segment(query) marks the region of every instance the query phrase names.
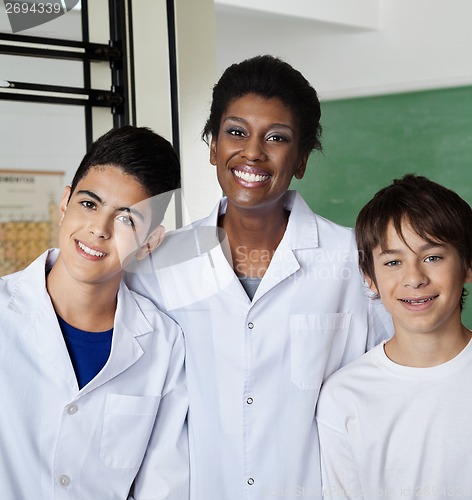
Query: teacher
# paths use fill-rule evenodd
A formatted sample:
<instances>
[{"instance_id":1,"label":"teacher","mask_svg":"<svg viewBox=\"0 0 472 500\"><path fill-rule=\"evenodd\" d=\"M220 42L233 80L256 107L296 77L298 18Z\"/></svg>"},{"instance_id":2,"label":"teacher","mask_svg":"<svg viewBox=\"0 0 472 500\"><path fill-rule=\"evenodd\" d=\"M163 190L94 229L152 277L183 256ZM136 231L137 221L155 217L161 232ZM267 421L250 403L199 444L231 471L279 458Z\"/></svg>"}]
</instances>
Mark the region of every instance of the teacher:
<instances>
[{"instance_id":1,"label":"teacher","mask_svg":"<svg viewBox=\"0 0 472 500\"><path fill-rule=\"evenodd\" d=\"M323 379L391 334L391 322L380 303L370 300L357 264L357 251L352 231L313 213L298 193L288 189L293 179L303 178L311 150L321 150L320 104L315 90L297 69L279 59L265 54L229 66L214 87L210 115L203 132L224 196L208 217L169 235L151 256L153 272L137 271L127 275L130 286L151 299L181 325L186 338L191 480L191 500L241 500L318 498L321 494L319 447L314 411Z\"/></svg>"}]
</instances>

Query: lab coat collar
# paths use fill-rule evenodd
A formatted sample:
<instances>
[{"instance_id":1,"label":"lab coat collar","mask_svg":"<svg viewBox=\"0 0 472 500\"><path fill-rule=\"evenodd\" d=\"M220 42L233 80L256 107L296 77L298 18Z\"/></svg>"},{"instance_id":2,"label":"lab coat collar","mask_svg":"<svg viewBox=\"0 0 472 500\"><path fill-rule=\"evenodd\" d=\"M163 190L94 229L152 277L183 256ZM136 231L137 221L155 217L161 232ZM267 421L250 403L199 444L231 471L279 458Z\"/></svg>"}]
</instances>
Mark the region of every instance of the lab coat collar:
<instances>
[{"instance_id":1,"label":"lab coat collar","mask_svg":"<svg viewBox=\"0 0 472 500\"><path fill-rule=\"evenodd\" d=\"M318 228L315 214L311 210L298 192L294 190L289 190L284 196L284 208L291 213L290 215L286 231L283 238L292 250L314 248L318 247ZM205 220L205 225L212 226L217 226L219 216L225 214L228 202L225 196Z\"/></svg>"},{"instance_id":2,"label":"lab coat collar","mask_svg":"<svg viewBox=\"0 0 472 500\"><path fill-rule=\"evenodd\" d=\"M45 278L47 269L51 269L59 254L59 249L50 249L44 253L24 270L12 276L8 279L18 279L12 294L8 307L17 313L30 320L30 326L27 330L35 330L35 335L39 338L38 347L39 354L49 360L50 366L55 367L64 381L70 385L77 387L75 376L68 358L69 370L64 367L68 365L63 356L68 356L67 351L55 314L51 300L47 292ZM144 351L137 337L153 332L153 328L139 307L132 293L122 281L118 293L111 352L108 361L102 370L91 382L81 389L78 395L83 395L102 385L118 375L135 363L143 355ZM32 310L31 304L36 305Z\"/></svg>"},{"instance_id":3,"label":"lab coat collar","mask_svg":"<svg viewBox=\"0 0 472 500\"><path fill-rule=\"evenodd\" d=\"M290 247L294 250L314 248L318 247L318 228L316 216L309 207L298 192L289 190L285 196L285 208L290 212L290 216L284 237L285 237Z\"/></svg>"},{"instance_id":4,"label":"lab coat collar","mask_svg":"<svg viewBox=\"0 0 472 500\"><path fill-rule=\"evenodd\" d=\"M83 395L106 383L123 372L139 360L145 351L137 337L139 337L153 332L153 328L141 310L132 294L125 284L121 282L117 298L117 309L115 314L114 329L111 351L108 360L101 372L84 387L81 389L80 394Z\"/></svg>"},{"instance_id":5,"label":"lab coat collar","mask_svg":"<svg viewBox=\"0 0 472 500\"><path fill-rule=\"evenodd\" d=\"M222 230L218 228L218 217L226 212L227 198L222 198L209 216L181 229L168 233L155 255L152 265L159 271L159 280L166 308L170 310L187 306L211 296L222 290L245 303L251 302L235 275L231 263L231 254L227 238ZM285 234L260 285L254 298L253 303L263 294L300 269L300 264L294 251L318 247L318 229L316 216L296 191L288 191L285 196L285 207L291 212ZM174 292L174 283L184 276L186 280L186 286L180 288L178 293Z\"/></svg>"},{"instance_id":6,"label":"lab coat collar","mask_svg":"<svg viewBox=\"0 0 472 500\"><path fill-rule=\"evenodd\" d=\"M51 269L59 254L59 249L50 249L44 253L23 270L8 276L7 279L16 281L8 306L8 308L14 311L24 317L32 319L41 312L52 308L51 301L46 288L46 274ZM31 309L32 303L37 307Z\"/></svg>"},{"instance_id":7,"label":"lab coat collar","mask_svg":"<svg viewBox=\"0 0 472 500\"><path fill-rule=\"evenodd\" d=\"M209 216L183 228L167 233L157 252L150 254L148 261L143 264L142 261L135 272L147 273L155 269L163 269L186 263L197 257L207 255L218 259L214 252L222 250L227 259L230 260L230 252L227 239L222 229L218 227L218 218L226 212L228 198L224 197L218 203ZM318 229L315 215L296 191L288 191L285 196L285 207L290 213L289 221L283 240L293 250L308 248L314 248L318 246Z\"/></svg>"},{"instance_id":8,"label":"lab coat collar","mask_svg":"<svg viewBox=\"0 0 472 500\"><path fill-rule=\"evenodd\" d=\"M254 296L252 303L256 302L259 298L279 283L299 270L301 266L294 251L318 247L318 227L316 217L298 192L291 190L284 195L284 206L290 213L289 219L285 233L272 259L269 267ZM218 217L226 212L227 204L227 198L223 198L207 219L208 225L217 225ZM224 268L226 272L228 281L230 276L234 276L232 269L228 265L228 269ZM238 286L238 295L242 288Z\"/></svg>"},{"instance_id":9,"label":"lab coat collar","mask_svg":"<svg viewBox=\"0 0 472 500\"><path fill-rule=\"evenodd\" d=\"M44 368L53 375L56 384L72 399L77 394L78 388L77 381L67 349L57 320L52 302L46 288L46 273L53 265L59 254L59 249L50 249L44 253L23 270L7 277L12 282L11 295L8 305L8 309L22 317L12 321L21 321L22 327L18 334L25 336L32 349L36 350L35 354L42 359Z\"/></svg>"}]
</instances>

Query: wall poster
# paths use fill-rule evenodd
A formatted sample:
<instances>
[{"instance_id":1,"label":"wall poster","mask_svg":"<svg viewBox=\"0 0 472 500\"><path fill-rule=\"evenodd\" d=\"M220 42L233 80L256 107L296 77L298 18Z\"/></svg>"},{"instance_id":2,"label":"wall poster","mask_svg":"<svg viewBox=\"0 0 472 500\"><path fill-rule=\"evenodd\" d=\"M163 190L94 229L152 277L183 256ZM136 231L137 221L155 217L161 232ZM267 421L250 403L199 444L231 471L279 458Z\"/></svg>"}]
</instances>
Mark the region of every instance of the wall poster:
<instances>
[{"instance_id":1,"label":"wall poster","mask_svg":"<svg viewBox=\"0 0 472 500\"><path fill-rule=\"evenodd\" d=\"M51 171L39 171L5 170L0 169L0 277L24 268L49 247L57 246L59 219L59 206L64 187L63 178L65 172Z\"/></svg>"}]
</instances>

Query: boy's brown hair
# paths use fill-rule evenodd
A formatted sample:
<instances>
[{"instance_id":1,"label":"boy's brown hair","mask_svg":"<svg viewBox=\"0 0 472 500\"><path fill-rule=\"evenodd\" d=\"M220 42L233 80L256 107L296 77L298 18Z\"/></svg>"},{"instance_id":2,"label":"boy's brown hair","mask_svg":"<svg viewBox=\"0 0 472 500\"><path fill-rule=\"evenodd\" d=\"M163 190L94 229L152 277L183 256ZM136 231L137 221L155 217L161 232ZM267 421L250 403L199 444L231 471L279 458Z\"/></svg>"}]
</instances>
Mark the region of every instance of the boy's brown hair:
<instances>
[{"instance_id":1,"label":"boy's brown hair","mask_svg":"<svg viewBox=\"0 0 472 500\"><path fill-rule=\"evenodd\" d=\"M374 269L373 250L378 246L385 247L388 226L391 222L400 238L405 241L402 232L402 226L406 221L418 235L430 243L447 243L455 247L461 260L464 274L472 265L472 210L468 203L453 191L423 176L408 174L380 190L363 208L356 219L355 233L359 252L359 263L361 271L377 285ZM462 308L467 291L463 289L461 300Z\"/></svg>"}]
</instances>

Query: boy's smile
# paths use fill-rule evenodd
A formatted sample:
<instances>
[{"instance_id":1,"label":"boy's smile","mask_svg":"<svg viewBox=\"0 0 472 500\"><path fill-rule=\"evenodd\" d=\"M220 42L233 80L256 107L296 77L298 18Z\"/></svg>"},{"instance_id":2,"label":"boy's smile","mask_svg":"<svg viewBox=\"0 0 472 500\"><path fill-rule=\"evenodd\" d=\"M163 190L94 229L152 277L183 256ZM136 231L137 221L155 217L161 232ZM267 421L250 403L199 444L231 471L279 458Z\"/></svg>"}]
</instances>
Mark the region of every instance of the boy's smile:
<instances>
[{"instance_id":1,"label":"boy's smile","mask_svg":"<svg viewBox=\"0 0 472 500\"><path fill-rule=\"evenodd\" d=\"M147 192L136 179L123 173L119 168L111 166L101 166L92 168L78 184L71 196L70 191L66 189L61 205L62 218L60 232L60 246L61 252L55 267L59 266L78 282L118 284L122 274L123 260L138 250L146 237L150 222L150 214L146 210L146 205L140 202L150 197Z\"/></svg>"},{"instance_id":2,"label":"boy's smile","mask_svg":"<svg viewBox=\"0 0 472 500\"><path fill-rule=\"evenodd\" d=\"M93 258L99 259L105 257L107 254L98 250L97 250L90 248L81 242L77 240L77 244L82 251L86 254L88 254L84 257L90 256L87 258L90 258L95 259Z\"/></svg>"},{"instance_id":3,"label":"boy's smile","mask_svg":"<svg viewBox=\"0 0 472 500\"><path fill-rule=\"evenodd\" d=\"M372 283L371 288L379 294L385 306L393 317L396 337L414 334L432 334L436 336L451 335L462 330L460 315L460 301L464 282L472 280L472 270L464 272L458 252L452 245L440 242L435 243L421 238L406 221L402 226L403 239L399 236L391 222L388 228L385 248L376 247L373 253L376 284Z\"/></svg>"}]
</instances>

